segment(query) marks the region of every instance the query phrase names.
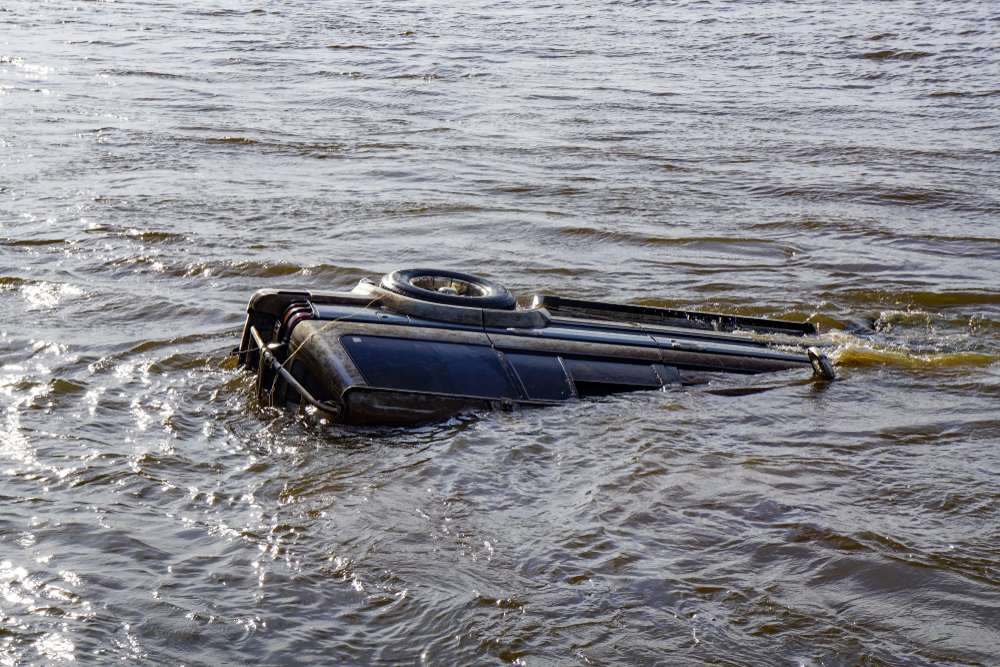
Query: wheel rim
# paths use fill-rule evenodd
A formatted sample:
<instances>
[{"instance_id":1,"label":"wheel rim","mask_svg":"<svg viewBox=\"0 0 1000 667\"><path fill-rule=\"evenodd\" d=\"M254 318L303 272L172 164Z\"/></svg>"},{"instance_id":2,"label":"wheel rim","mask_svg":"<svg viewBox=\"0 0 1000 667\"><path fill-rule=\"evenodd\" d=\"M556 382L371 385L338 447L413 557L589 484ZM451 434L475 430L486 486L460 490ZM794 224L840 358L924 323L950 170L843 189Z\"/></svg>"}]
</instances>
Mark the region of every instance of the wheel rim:
<instances>
[{"instance_id":1,"label":"wheel rim","mask_svg":"<svg viewBox=\"0 0 1000 667\"><path fill-rule=\"evenodd\" d=\"M473 297L484 297L492 295L490 291L477 283L456 278L436 275L420 276L409 279L409 284L419 289L435 292L452 296Z\"/></svg>"}]
</instances>

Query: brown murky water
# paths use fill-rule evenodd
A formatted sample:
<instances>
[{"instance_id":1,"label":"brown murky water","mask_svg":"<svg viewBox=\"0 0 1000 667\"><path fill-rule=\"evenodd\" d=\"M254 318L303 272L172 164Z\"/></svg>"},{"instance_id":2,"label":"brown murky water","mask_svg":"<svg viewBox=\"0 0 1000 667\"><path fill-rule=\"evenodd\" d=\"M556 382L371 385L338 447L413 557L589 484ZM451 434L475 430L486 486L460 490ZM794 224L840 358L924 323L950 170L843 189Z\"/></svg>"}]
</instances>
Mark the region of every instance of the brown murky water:
<instances>
[{"instance_id":1,"label":"brown murky water","mask_svg":"<svg viewBox=\"0 0 1000 667\"><path fill-rule=\"evenodd\" d=\"M453 3L397 1L13 2L0 7L0 514L0 664L284 665L348 664L517 665L998 665L1000 658L1000 10L989 2L801 2ZM771 391L734 398L691 388L614 397L546 410L477 415L413 429L340 430L259 409L230 359L249 294L263 286L349 287L359 278L419 264L486 274L524 297L538 291L638 303L804 318L820 324L842 380L825 387L797 374L718 381L713 387L774 386Z\"/></svg>"}]
</instances>

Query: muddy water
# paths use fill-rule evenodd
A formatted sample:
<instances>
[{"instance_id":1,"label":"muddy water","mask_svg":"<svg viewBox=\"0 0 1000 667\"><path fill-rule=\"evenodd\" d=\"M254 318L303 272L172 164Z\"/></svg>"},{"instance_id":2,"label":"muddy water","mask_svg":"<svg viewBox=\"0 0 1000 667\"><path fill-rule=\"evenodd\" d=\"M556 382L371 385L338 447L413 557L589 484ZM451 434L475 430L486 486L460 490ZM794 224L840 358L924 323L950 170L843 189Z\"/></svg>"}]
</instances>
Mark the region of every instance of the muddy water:
<instances>
[{"instance_id":1,"label":"muddy water","mask_svg":"<svg viewBox=\"0 0 1000 667\"><path fill-rule=\"evenodd\" d=\"M1000 77L1000 14L991 2L606 3L272 2L14 2L0 8L0 658L3 664L284 665L346 664L689 665L1000 665ZM799 374L717 381L709 388L774 387L743 397L713 395L698 387L612 397L552 409L470 416L412 429L339 429L260 409L231 360L247 299L258 286L342 288L393 269L421 264L489 275L523 297L539 291L627 302L813 320L821 327L842 380L824 387Z\"/></svg>"}]
</instances>

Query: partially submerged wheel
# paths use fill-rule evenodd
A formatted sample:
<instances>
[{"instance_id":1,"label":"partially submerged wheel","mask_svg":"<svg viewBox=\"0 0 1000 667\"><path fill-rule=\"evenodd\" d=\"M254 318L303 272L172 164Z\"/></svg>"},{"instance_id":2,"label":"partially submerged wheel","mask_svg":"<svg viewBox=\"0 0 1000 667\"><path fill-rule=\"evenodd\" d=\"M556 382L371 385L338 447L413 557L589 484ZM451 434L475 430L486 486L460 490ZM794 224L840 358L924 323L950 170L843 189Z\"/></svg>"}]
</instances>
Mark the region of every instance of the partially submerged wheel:
<instances>
[{"instance_id":1,"label":"partially submerged wheel","mask_svg":"<svg viewBox=\"0 0 1000 667\"><path fill-rule=\"evenodd\" d=\"M504 286L487 279L460 272L436 269L405 269L386 274L381 280L380 287L405 296L433 303L478 308L513 310L516 306L515 299Z\"/></svg>"}]
</instances>

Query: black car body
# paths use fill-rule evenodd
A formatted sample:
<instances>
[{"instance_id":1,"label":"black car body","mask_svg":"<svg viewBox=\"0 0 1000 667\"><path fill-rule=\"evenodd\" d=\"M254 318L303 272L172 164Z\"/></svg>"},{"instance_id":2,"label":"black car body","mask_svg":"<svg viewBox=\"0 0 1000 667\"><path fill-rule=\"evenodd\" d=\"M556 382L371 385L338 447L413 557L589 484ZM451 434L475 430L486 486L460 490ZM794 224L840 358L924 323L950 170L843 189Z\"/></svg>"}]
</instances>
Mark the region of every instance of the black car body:
<instances>
[{"instance_id":1,"label":"black car body","mask_svg":"<svg viewBox=\"0 0 1000 667\"><path fill-rule=\"evenodd\" d=\"M238 356L240 365L255 371L257 394L268 405L292 408L313 407L330 420L352 424L409 422L442 418L459 412L502 408L517 405L551 405L614 392L655 389L696 380L702 373L761 373L794 369L811 370L824 379L834 378L827 359L814 348L816 329L811 323L721 315L594 302L544 295L535 296L529 308L518 309L505 288L482 278L450 271L415 269L390 273L377 285L365 279L350 292L261 290L252 295ZM779 350L761 334L772 334L784 341Z\"/></svg>"}]
</instances>

